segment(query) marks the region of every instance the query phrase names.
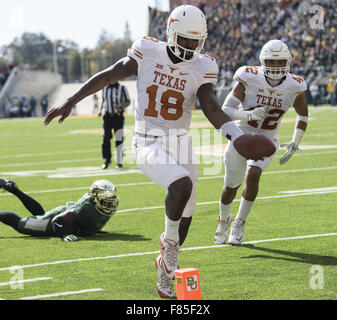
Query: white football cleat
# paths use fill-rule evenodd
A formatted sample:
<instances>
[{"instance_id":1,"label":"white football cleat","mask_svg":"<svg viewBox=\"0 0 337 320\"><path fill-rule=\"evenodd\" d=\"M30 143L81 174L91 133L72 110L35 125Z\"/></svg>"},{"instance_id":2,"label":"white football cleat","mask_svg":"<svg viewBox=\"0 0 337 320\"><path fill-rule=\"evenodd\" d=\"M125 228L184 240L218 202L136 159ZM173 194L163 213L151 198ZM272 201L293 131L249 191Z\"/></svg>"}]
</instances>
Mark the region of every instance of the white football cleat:
<instances>
[{"instance_id":1,"label":"white football cleat","mask_svg":"<svg viewBox=\"0 0 337 320\"><path fill-rule=\"evenodd\" d=\"M161 260L162 258L160 254L155 260L155 264L157 268L157 289L158 293L161 298L172 298L173 296L173 290L172 279L168 278L166 274L161 266Z\"/></svg>"},{"instance_id":2,"label":"white football cleat","mask_svg":"<svg viewBox=\"0 0 337 320\"><path fill-rule=\"evenodd\" d=\"M179 250L179 241L176 242L172 240L164 238L164 233L163 233L160 238L160 248L161 253L160 254L161 258L160 261L160 265L164 271L167 277L171 279L174 279L175 275L175 270L179 269L178 268L177 257Z\"/></svg>"},{"instance_id":3,"label":"white football cleat","mask_svg":"<svg viewBox=\"0 0 337 320\"><path fill-rule=\"evenodd\" d=\"M228 243L231 245L240 245L242 242L243 235L244 229L245 221L239 218L233 220L231 231L229 237Z\"/></svg>"},{"instance_id":4,"label":"white football cleat","mask_svg":"<svg viewBox=\"0 0 337 320\"><path fill-rule=\"evenodd\" d=\"M233 216L229 214L227 219L225 220L224 220L219 217L218 216L217 222L218 220L218 226L215 235L215 244L223 244L225 243L227 239L228 229L231 224Z\"/></svg>"}]
</instances>

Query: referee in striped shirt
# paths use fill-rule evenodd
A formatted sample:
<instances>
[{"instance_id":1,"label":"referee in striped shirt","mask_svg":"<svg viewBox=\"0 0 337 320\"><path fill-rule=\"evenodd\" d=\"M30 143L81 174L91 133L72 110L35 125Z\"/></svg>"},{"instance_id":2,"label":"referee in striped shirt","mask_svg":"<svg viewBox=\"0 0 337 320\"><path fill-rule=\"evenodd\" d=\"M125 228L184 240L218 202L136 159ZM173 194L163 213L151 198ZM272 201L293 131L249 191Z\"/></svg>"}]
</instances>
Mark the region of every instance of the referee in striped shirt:
<instances>
[{"instance_id":1,"label":"referee in striped shirt","mask_svg":"<svg viewBox=\"0 0 337 320\"><path fill-rule=\"evenodd\" d=\"M123 116L124 109L130 105L130 97L126 87L118 82L114 82L103 88L103 98L101 108L98 116L101 116L104 107L103 125L104 133L102 147L102 156L105 161L102 167L103 169L107 169L111 163L111 140L113 136L112 131L113 129L115 135L116 157L117 168L123 168L123 147L124 135L123 131L124 123L124 114Z\"/></svg>"}]
</instances>

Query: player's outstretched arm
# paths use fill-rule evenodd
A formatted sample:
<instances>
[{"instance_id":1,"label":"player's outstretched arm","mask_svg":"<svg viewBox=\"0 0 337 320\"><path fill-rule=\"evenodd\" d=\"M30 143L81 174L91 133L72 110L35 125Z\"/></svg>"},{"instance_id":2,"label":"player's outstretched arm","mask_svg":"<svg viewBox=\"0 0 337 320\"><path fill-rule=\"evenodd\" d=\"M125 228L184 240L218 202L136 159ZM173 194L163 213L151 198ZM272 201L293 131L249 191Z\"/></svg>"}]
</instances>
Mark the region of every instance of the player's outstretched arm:
<instances>
[{"instance_id":1,"label":"player's outstretched arm","mask_svg":"<svg viewBox=\"0 0 337 320\"><path fill-rule=\"evenodd\" d=\"M78 224L75 212L72 210L68 210L56 216L52 219L52 225L56 235L60 237L63 241L68 242L72 242L80 240L80 239L76 234L79 230L79 224Z\"/></svg>"},{"instance_id":2,"label":"player's outstretched arm","mask_svg":"<svg viewBox=\"0 0 337 320\"><path fill-rule=\"evenodd\" d=\"M292 156L294 152L300 150L299 145L302 138L305 132L307 127L308 117L308 110L307 101L304 93L300 93L296 98L294 102L294 108L297 114L296 122L294 131L292 141L287 143L281 144L281 147L286 147L287 150L285 154L281 157L280 162L281 165L285 164Z\"/></svg>"},{"instance_id":3,"label":"player's outstretched arm","mask_svg":"<svg viewBox=\"0 0 337 320\"><path fill-rule=\"evenodd\" d=\"M136 61L128 57L124 57L116 63L110 67L96 74L92 77L71 97L66 100L62 105L58 107L54 107L49 110L44 121L44 124L47 125L55 118L60 116L59 123L61 123L69 116L71 112L73 107L79 102L88 96L102 89L107 85L112 82L120 80L132 75L137 74L138 65Z\"/></svg>"}]
</instances>

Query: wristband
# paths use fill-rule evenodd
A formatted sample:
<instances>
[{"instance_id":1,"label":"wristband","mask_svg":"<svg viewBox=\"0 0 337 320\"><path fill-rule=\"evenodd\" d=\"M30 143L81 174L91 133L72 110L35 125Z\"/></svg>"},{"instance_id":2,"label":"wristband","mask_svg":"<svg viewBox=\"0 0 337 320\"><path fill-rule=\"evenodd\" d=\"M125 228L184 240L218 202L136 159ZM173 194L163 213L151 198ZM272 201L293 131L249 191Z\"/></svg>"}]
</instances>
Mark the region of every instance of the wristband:
<instances>
[{"instance_id":1,"label":"wristband","mask_svg":"<svg viewBox=\"0 0 337 320\"><path fill-rule=\"evenodd\" d=\"M296 120L296 122L303 121L301 122L306 122L307 123L309 118L310 117L306 116L297 115Z\"/></svg>"},{"instance_id":2,"label":"wristband","mask_svg":"<svg viewBox=\"0 0 337 320\"><path fill-rule=\"evenodd\" d=\"M224 123L219 130L219 133L223 136L227 138L229 140L233 142L239 137L244 134L232 121L227 121L229 122Z\"/></svg>"}]
</instances>

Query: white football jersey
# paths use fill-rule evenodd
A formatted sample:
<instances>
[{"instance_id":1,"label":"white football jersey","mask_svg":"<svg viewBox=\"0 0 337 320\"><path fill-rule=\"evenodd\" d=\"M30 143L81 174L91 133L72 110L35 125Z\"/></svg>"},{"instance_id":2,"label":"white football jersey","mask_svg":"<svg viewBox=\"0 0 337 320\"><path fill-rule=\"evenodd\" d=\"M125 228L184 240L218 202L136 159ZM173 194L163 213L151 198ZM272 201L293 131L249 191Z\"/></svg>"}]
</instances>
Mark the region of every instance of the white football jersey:
<instances>
[{"instance_id":1,"label":"white football jersey","mask_svg":"<svg viewBox=\"0 0 337 320\"><path fill-rule=\"evenodd\" d=\"M243 66L238 69L234 75L234 79L241 82L245 87L245 99L238 108L244 111L250 110L256 107L267 106L267 109L264 117L262 121L238 122L239 127L246 133L260 133L272 138L277 134L284 114L292 107L297 95L306 91L307 87L305 80L301 77L287 72L286 78L278 86L272 87L266 80L263 70L261 66Z\"/></svg>"},{"instance_id":2,"label":"white football jersey","mask_svg":"<svg viewBox=\"0 0 337 320\"><path fill-rule=\"evenodd\" d=\"M136 60L138 64L137 95L135 110L135 120L136 118L135 131L138 133L160 136L188 132L190 127L190 123L193 107L196 101L196 95L199 87L205 83L209 83L216 84L218 75L218 67L214 58L205 55L201 55L193 61L173 64L168 55L167 50L167 43L153 38L145 37L134 42L132 46L128 51L128 56Z\"/></svg>"}]
</instances>

